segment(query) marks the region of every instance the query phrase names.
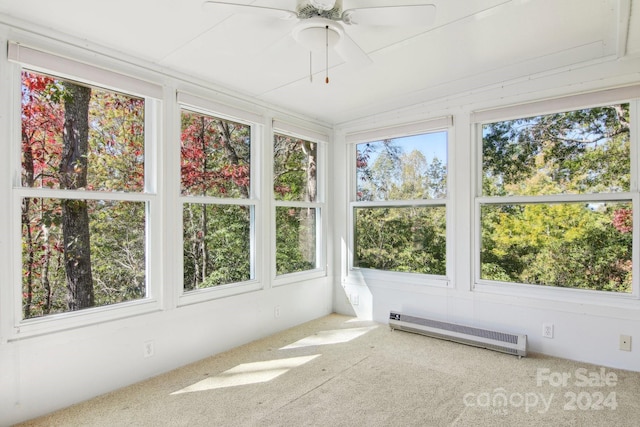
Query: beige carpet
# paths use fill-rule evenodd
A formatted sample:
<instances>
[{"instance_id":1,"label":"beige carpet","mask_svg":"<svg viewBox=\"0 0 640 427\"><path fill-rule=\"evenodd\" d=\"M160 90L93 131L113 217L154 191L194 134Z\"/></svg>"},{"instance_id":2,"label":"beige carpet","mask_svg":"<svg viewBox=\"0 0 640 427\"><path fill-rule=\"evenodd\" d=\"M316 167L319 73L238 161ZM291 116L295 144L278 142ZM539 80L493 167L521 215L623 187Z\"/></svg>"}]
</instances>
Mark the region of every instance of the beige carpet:
<instances>
[{"instance_id":1,"label":"beige carpet","mask_svg":"<svg viewBox=\"0 0 640 427\"><path fill-rule=\"evenodd\" d=\"M390 331L387 326L336 315L331 315L123 389L24 424L30 426L404 426L640 426L640 374L536 355L520 359L514 356L398 331Z\"/></svg>"}]
</instances>

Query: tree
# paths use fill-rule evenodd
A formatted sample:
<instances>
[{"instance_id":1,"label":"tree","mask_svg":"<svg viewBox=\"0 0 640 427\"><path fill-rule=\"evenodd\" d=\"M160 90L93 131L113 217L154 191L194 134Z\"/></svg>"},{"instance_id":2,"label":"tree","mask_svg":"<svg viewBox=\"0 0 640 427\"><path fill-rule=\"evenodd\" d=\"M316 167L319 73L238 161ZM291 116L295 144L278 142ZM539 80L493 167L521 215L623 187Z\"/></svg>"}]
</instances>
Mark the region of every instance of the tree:
<instances>
[{"instance_id":1,"label":"tree","mask_svg":"<svg viewBox=\"0 0 640 427\"><path fill-rule=\"evenodd\" d=\"M481 251L482 279L625 292L630 291L632 242L630 217L631 202L545 203L509 204L505 197L505 204L487 204L482 207L482 247ZM630 153L628 104L623 104L489 124L483 129L483 196L521 195L531 197L572 193L613 193L630 190Z\"/></svg>"},{"instance_id":2,"label":"tree","mask_svg":"<svg viewBox=\"0 0 640 427\"><path fill-rule=\"evenodd\" d=\"M446 208L440 205L391 207L374 205L378 201L440 199L446 196L446 165L435 156L429 161L424 153L426 147L415 148L403 153L403 144L395 140L386 140L358 145L356 161L357 171L357 200L372 202L370 207L359 207L355 209L355 244L354 265L364 268L442 275L446 274Z\"/></svg>"},{"instance_id":3,"label":"tree","mask_svg":"<svg viewBox=\"0 0 640 427\"><path fill-rule=\"evenodd\" d=\"M303 202L310 203L317 202L317 176L318 144L313 142L284 135L275 134L274 139L274 157L273 170L274 178L273 187L276 200L287 202ZM278 274L284 274L316 268L316 207L278 206L276 210L276 270Z\"/></svg>"},{"instance_id":4,"label":"tree","mask_svg":"<svg viewBox=\"0 0 640 427\"><path fill-rule=\"evenodd\" d=\"M91 268L91 250L89 224L89 217L86 200L62 199L62 223L65 269L69 294L69 310L76 310L94 306L93 280ZM88 121L88 114L91 89L87 87L65 82L65 117L63 137L64 145L59 167L61 188L71 190L85 188L87 184L87 161L89 128Z\"/></svg>"},{"instance_id":5,"label":"tree","mask_svg":"<svg viewBox=\"0 0 640 427\"><path fill-rule=\"evenodd\" d=\"M246 199L250 197L250 127L210 116L184 110L182 114L181 165L182 194L186 195L236 199ZM250 237L251 221L251 211L247 205L219 205L211 203L184 203L183 218L184 289L189 290L248 280L251 272L250 257L251 241Z\"/></svg>"},{"instance_id":6,"label":"tree","mask_svg":"<svg viewBox=\"0 0 640 427\"><path fill-rule=\"evenodd\" d=\"M53 186L52 176L47 173L48 165L53 165L59 157L61 148L55 141L55 136L62 127L63 119L59 105L47 101L57 89L52 78L30 73L22 73L22 127L21 131L22 165L22 186L27 187L34 187L39 183L43 187ZM25 318L31 317L33 305L37 304L45 314L51 311L53 304L53 290L51 284L50 271L56 269L50 265L56 261L54 251L63 252L53 232L51 234L51 222L56 219L56 215L47 215L42 227L34 219L38 210L44 206L45 201L24 197L22 204L22 225L24 245L23 270L24 293L23 314ZM42 291L36 294L39 279Z\"/></svg>"},{"instance_id":7,"label":"tree","mask_svg":"<svg viewBox=\"0 0 640 427\"><path fill-rule=\"evenodd\" d=\"M493 123L483 126L483 196L533 194L526 181L544 177L558 186L552 190L556 193L586 193L600 191L629 191L629 104L616 105Z\"/></svg>"},{"instance_id":8,"label":"tree","mask_svg":"<svg viewBox=\"0 0 640 427\"><path fill-rule=\"evenodd\" d=\"M85 190L104 191L106 200L87 200L76 197L55 196L39 198L24 197L22 205L23 263L23 316L27 318L125 301L145 297L145 202L109 201L109 193L115 191L143 191L144 184L144 100L26 71L22 73L22 186L27 187L45 187L78 194Z\"/></svg>"}]
</instances>

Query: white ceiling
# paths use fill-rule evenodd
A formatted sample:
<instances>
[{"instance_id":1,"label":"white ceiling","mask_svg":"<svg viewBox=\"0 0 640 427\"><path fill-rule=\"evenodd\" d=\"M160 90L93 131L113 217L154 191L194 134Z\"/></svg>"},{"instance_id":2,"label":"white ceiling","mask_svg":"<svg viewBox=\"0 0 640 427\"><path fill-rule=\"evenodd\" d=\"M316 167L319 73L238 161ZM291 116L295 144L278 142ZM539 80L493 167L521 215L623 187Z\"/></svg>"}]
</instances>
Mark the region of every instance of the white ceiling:
<instances>
[{"instance_id":1,"label":"white ceiling","mask_svg":"<svg viewBox=\"0 0 640 427\"><path fill-rule=\"evenodd\" d=\"M251 98L334 125L440 98L451 97L490 86L581 64L618 60L622 55L640 55L640 0L432 0L437 8L435 24L427 28L347 26L347 33L370 57L371 63L361 67L344 61L333 51L329 52L329 84L325 84L324 54L316 54L313 59L315 73L311 82L309 52L295 42L290 35L295 22L248 14L220 14L217 9L204 6L201 0L0 0L0 13L4 22L32 23L45 32L54 30L111 50L227 88ZM421 0L344 0L344 7L426 3ZM296 0L235 0L240 3L295 9Z\"/></svg>"}]
</instances>

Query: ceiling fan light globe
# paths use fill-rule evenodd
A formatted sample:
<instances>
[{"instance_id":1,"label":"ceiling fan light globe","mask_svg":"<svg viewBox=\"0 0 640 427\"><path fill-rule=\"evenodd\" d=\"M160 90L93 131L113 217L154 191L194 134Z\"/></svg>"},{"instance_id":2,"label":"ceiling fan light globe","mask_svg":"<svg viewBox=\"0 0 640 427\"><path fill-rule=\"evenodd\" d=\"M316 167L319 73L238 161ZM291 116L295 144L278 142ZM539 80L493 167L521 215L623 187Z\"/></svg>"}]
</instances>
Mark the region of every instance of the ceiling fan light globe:
<instances>
[{"instance_id":1,"label":"ceiling fan light globe","mask_svg":"<svg viewBox=\"0 0 640 427\"><path fill-rule=\"evenodd\" d=\"M330 49L335 47L338 43L340 39L340 35L329 28L328 35L328 41L327 38L326 28L312 27L301 31L298 35L297 42L311 51L316 51L324 49L328 46Z\"/></svg>"},{"instance_id":2,"label":"ceiling fan light globe","mask_svg":"<svg viewBox=\"0 0 640 427\"><path fill-rule=\"evenodd\" d=\"M327 47L331 49L337 46L343 37L343 28L337 22L320 18L313 18L302 21L296 25L292 33L294 39L301 45L311 51L317 51L326 49Z\"/></svg>"}]
</instances>

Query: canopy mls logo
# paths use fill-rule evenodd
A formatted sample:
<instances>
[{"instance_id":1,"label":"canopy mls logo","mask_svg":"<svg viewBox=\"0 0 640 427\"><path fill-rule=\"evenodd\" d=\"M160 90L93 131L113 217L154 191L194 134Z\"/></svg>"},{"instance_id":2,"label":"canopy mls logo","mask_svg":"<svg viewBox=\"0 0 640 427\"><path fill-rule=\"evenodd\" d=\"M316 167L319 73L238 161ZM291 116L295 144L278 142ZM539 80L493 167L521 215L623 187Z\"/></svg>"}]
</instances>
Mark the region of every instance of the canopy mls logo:
<instances>
[{"instance_id":1,"label":"canopy mls logo","mask_svg":"<svg viewBox=\"0 0 640 427\"><path fill-rule=\"evenodd\" d=\"M585 368L577 368L573 373L569 372L552 372L547 368L538 368L536 377L537 379L537 386L540 387L547 384L553 387L567 387L570 385L577 387L613 387L617 385L618 378L615 372L607 372L605 368L601 368L597 371L590 371Z\"/></svg>"},{"instance_id":2,"label":"canopy mls logo","mask_svg":"<svg viewBox=\"0 0 640 427\"><path fill-rule=\"evenodd\" d=\"M525 413L534 412L544 414L548 412L554 402L560 402L564 411L615 410L618 405L616 392L609 389L618 385L618 377L616 373L602 368L595 370L589 370L585 368L578 368L570 372L551 371L547 368L538 368L536 372L536 387L550 387L555 390L560 389L565 389L564 393L533 391L508 393L506 389L501 387L493 390L477 393L466 393L463 397L463 402L466 407L476 407L489 410L496 415L507 415L510 409L523 408ZM574 391L575 387L579 391Z\"/></svg>"}]
</instances>

